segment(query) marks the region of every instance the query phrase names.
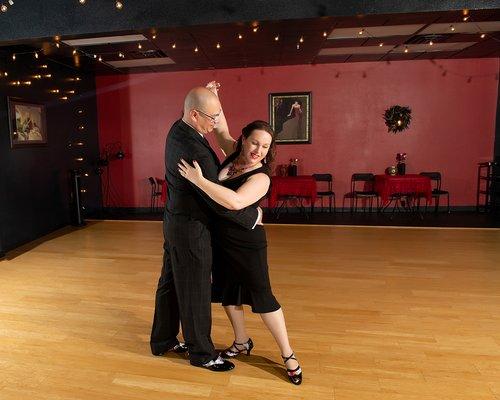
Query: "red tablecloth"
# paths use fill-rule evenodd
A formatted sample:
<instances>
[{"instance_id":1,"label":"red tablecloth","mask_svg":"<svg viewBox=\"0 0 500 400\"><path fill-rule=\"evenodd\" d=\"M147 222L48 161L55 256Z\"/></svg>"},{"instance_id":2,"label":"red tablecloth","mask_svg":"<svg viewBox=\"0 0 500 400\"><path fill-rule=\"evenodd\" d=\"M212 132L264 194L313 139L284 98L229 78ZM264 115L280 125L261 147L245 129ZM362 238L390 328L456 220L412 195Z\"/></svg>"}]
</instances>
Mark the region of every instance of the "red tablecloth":
<instances>
[{"instance_id":1,"label":"red tablecloth","mask_svg":"<svg viewBox=\"0 0 500 400\"><path fill-rule=\"evenodd\" d=\"M300 176L288 176L284 177L280 176L273 176L271 179L271 191L269 199L269 207L272 208L276 207L279 197L284 196L298 196L314 203L317 195L317 189L316 182L313 176L302 175Z\"/></svg>"},{"instance_id":2,"label":"red tablecloth","mask_svg":"<svg viewBox=\"0 0 500 400\"><path fill-rule=\"evenodd\" d=\"M157 179L157 182L160 186L161 184L161 196L160 198L163 203L166 203L167 195L167 187L166 180L161 179Z\"/></svg>"},{"instance_id":3,"label":"red tablecloth","mask_svg":"<svg viewBox=\"0 0 500 400\"><path fill-rule=\"evenodd\" d=\"M382 202L386 202L392 194L398 193L399 194L406 194L411 195L411 194L424 196L429 202L432 198L432 192L431 181L429 177L415 174L410 174L406 175L398 175L394 176L386 175L375 175L375 185L374 190L380 195Z\"/></svg>"}]
</instances>

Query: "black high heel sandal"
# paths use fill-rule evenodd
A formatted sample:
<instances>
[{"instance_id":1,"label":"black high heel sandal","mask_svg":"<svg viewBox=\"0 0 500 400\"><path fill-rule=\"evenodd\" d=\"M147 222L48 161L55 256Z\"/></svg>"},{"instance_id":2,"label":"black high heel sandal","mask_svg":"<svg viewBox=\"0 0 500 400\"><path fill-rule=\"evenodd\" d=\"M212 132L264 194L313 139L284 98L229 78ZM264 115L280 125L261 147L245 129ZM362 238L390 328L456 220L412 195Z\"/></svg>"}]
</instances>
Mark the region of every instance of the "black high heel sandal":
<instances>
[{"instance_id":1,"label":"black high heel sandal","mask_svg":"<svg viewBox=\"0 0 500 400\"><path fill-rule=\"evenodd\" d=\"M302 371L300 365L298 365L294 370L290 369L286 368L286 369L288 377L292 384L296 385L300 385L302 382ZM288 357L280 356L282 357L286 367L286 362L293 359L297 361L297 360L294 353L292 351L292 354Z\"/></svg>"},{"instance_id":2,"label":"black high heel sandal","mask_svg":"<svg viewBox=\"0 0 500 400\"><path fill-rule=\"evenodd\" d=\"M221 352L220 356L223 358L228 359L237 357L239 354L247 352L246 353L246 355L249 356L254 346L252 341L250 337L247 342L243 343L238 343L234 341L232 345L228 348ZM238 346L243 346L243 349L238 348ZM232 348L236 348L236 351L233 351Z\"/></svg>"}]
</instances>

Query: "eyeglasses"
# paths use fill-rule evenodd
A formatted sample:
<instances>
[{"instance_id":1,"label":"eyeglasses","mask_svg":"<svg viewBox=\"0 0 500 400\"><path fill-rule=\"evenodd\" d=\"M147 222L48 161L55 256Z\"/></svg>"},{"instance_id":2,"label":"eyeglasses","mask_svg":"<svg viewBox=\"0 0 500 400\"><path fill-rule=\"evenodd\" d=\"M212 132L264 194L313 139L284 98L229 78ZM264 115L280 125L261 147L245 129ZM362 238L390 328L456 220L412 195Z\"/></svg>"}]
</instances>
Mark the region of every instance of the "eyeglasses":
<instances>
[{"instance_id":1,"label":"eyeglasses","mask_svg":"<svg viewBox=\"0 0 500 400\"><path fill-rule=\"evenodd\" d=\"M218 114L214 115L210 115L200 110L196 109L194 109L202 115L204 116L214 123L215 123L219 120L220 116L221 113L219 112Z\"/></svg>"}]
</instances>

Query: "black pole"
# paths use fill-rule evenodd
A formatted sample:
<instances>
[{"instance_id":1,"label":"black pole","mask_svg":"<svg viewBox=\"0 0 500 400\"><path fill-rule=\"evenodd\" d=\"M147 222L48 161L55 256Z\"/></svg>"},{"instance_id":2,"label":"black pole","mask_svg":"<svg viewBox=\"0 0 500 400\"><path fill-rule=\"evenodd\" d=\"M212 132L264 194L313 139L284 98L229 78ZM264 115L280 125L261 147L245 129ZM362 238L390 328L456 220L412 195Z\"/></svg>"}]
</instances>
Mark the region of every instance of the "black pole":
<instances>
[{"instance_id":1,"label":"black pole","mask_svg":"<svg viewBox=\"0 0 500 400\"><path fill-rule=\"evenodd\" d=\"M72 224L75 226L81 226L85 225L83 218L81 200L80 181L81 175L79 170L71 170L71 185L72 189L71 193L72 201Z\"/></svg>"}]
</instances>

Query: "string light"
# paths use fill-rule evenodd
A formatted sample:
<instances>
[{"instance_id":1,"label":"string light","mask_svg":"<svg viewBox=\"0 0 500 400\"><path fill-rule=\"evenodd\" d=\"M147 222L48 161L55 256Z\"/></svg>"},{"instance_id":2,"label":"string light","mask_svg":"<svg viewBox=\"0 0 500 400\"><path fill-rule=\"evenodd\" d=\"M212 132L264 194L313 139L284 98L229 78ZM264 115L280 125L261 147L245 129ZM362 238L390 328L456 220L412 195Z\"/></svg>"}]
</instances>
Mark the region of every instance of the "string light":
<instances>
[{"instance_id":1,"label":"string light","mask_svg":"<svg viewBox=\"0 0 500 400\"><path fill-rule=\"evenodd\" d=\"M379 47L382 47L383 45L382 41L380 44L379 42Z\"/></svg>"},{"instance_id":2,"label":"string light","mask_svg":"<svg viewBox=\"0 0 500 400\"><path fill-rule=\"evenodd\" d=\"M77 54L77 50L75 48L72 52L73 55L76 55Z\"/></svg>"},{"instance_id":3,"label":"string light","mask_svg":"<svg viewBox=\"0 0 500 400\"><path fill-rule=\"evenodd\" d=\"M486 36L485 32L484 34L483 32L480 36L481 39L484 39Z\"/></svg>"},{"instance_id":4,"label":"string light","mask_svg":"<svg viewBox=\"0 0 500 400\"><path fill-rule=\"evenodd\" d=\"M7 12L8 9L6 5L4 4L3 3L0 7L0 11L4 13Z\"/></svg>"},{"instance_id":5,"label":"string light","mask_svg":"<svg viewBox=\"0 0 500 400\"><path fill-rule=\"evenodd\" d=\"M79 0L79 2L82 6L83 5L86 3L86 0Z\"/></svg>"},{"instance_id":6,"label":"string light","mask_svg":"<svg viewBox=\"0 0 500 400\"><path fill-rule=\"evenodd\" d=\"M39 68L47 69L48 67L48 65L44 64L43 64L39 66L41 67Z\"/></svg>"},{"instance_id":7,"label":"string light","mask_svg":"<svg viewBox=\"0 0 500 400\"><path fill-rule=\"evenodd\" d=\"M173 43L171 47L173 48L171 49L176 49L176 43Z\"/></svg>"},{"instance_id":8,"label":"string light","mask_svg":"<svg viewBox=\"0 0 500 400\"><path fill-rule=\"evenodd\" d=\"M123 3L120 1L116 1L115 3L115 7L119 10L121 10L123 7Z\"/></svg>"},{"instance_id":9,"label":"string light","mask_svg":"<svg viewBox=\"0 0 500 400\"><path fill-rule=\"evenodd\" d=\"M451 31L455 31L455 27L452 25L451 24L450 29Z\"/></svg>"},{"instance_id":10,"label":"string light","mask_svg":"<svg viewBox=\"0 0 500 400\"><path fill-rule=\"evenodd\" d=\"M323 32L323 37L327 37L328 35L326 31Z\"/></svg>"},{"instance_id":11,"label":"string light","mask_svg":"<svg viewBox=\"0 0 500 400\"><path fill-rule=\"evenodd\" d=\"M217 43L216 46L217 49L220 49L221 47L220 43Z\"/></svg>"},{"instance_id":12,"label":"string light","mask_svg":"<svg viewBox=\"0 0 500 400\"><path fill-rule=\"evenodd\" d=\"M240 32L237 37L239 37L237 38L241 40L243 37L243 36Z\"/></svg>"},{"instance_id":13,"label":"string light","mask_svg":"<svg viewBox=\"0 0 500 400\"><path fill-rule=\"evenodd\" d=\"M366 31L365 30L363 27L358 33L360 35L364 35L362 34Z\"/></svg>"},{"instance_id":14,"label":"string light","mask_svg":"<svg viewBox=\"0 0 500 400\"><path fill-rule=\"evenodd\" d=\"M16 54L13 54L12 56L12 60L15 61L16 59Z\"/></svg>"},{"instance_id":15,"label":"string light","mask_svg":"<svg viewBox=\"0 0 500 400\"><path fill-rule=\"evenodd\" d=\"M198 52L199 50L197 46L196 46L194 50L194 52Z\"/></svg>"},{"instance_id":16,"label":"string light","mask_svg":"<svg viewBox=\"0 0 500 400\"><path fill-rule=\"evenodd\" d=\"M139 42L138 47L138 49L142 49L142 46Z\"/></svg>"},{"instance_id":17,"label":"string light","mask_svg":"<svg viewBox=\"0 0 500 400\"><path fill-rule=\"evenodd\" d=\"M429 42L430 47L431 46L433 46L433 44L434 44L432 40Z\"/></svg>"},{"instance_id":18,"label":"string light","mask_svg":"<svg viewBox=\"0 0 500 400\"><path fill-rule=\"evenodd\" d=\"M255 34L258 30L258 26L254 26L252 30L253 30L253 31Z\"/></svg>"},{"instance_id":19,"label":"string light","mask_svg":"<svg viewBox=\"0 0 500 400\"><path fill-rule=\"evenodd\" d=\"M49 91L52 93L59 93L59 89L53 89Z\"/></svg>"},{"instance_id":20,"label":"string light","mask_svg":"<svg viewBox=\"0 0 500 400\"><path fill-rule=\"evenodd\" d=\"M59 48L60 48L60 45L57 41L56 43L56 47Z\"/></svg>"},{"instance_id":21,"label":"string light","mask_svg":"<svg viewBox=\"0 0 500 400\"><path fill-rule=\"evenodd\" d=\"M36 52L35 51L34 56L37 60L39 57L38 53Z\"/></svg>"},{"instance_id":22,"label":"string light","mask_svg":"<svg viewBox=\"0 0 500 400\"><path fill-rule=\"evenodd\" d=\"M100 55L98 58L99 63L100 62L102 62L102 58Z\"/></svg>"},{"instance_id":23,"label":"string light","mask_svg":"<svg viewBox=\"0 0 500 400\"><path fill-rule=\"evenodd\" d=\"M153 34L152 37L153 40L156 39L157 35L155 34Z\"/></svg>"},{"instance_id":24,"label":"string light","mask_svg":"<svg viewBox=\"0 0 500 400\"><path fill-rule=\"evenodd\" d=\"M274 39L275 41L279 41L279 35L276 35Z\"/></svg>"},{"instance_id":25,"label":"string light","mask_svg":"<svg viewBox=\"0 0 500 400\"><path fill-rule=\"evenodd\" d=\"M469 16L464 16L463 19L464 22L467 22L469 18Z\"/></svg>"},{"instance_id":26,"label":"string light","mask_svg":"<svg viewBox=\"0 0 500 400\"><path fill-rule=\"evenodd\" d=\"M297 43L296 47L298 51L300 48L300 44Z\"/></svg>"},{"instance_id":27,"label":"string light","mask_svg":"<svg viewBox=\"0 0 500 400\"><path fill-rule=\"evenodd\" d=\"M303 43L304 42L304 38L301 36L299 40L300 43Z\"/></svg>"},{"instance_id":28,"label":"string light","mask_svg":"<svg viewBox=\"0 0 500 400\"><path fill-rule=\"evenodd\" d=\"M405 46L404 52L407 53L409 52L408 46Z\"/></svg>"},{"instance_id":29,"label":"string light","mask_svg":"<svg viewBox=\"0 0 500 400\"><path fill-rule=\"evenodd\" d=\"M120 58L124 58L125 57L123 53L121 52L119 52L118 55Z\"/></svg>"}]
</instances>

